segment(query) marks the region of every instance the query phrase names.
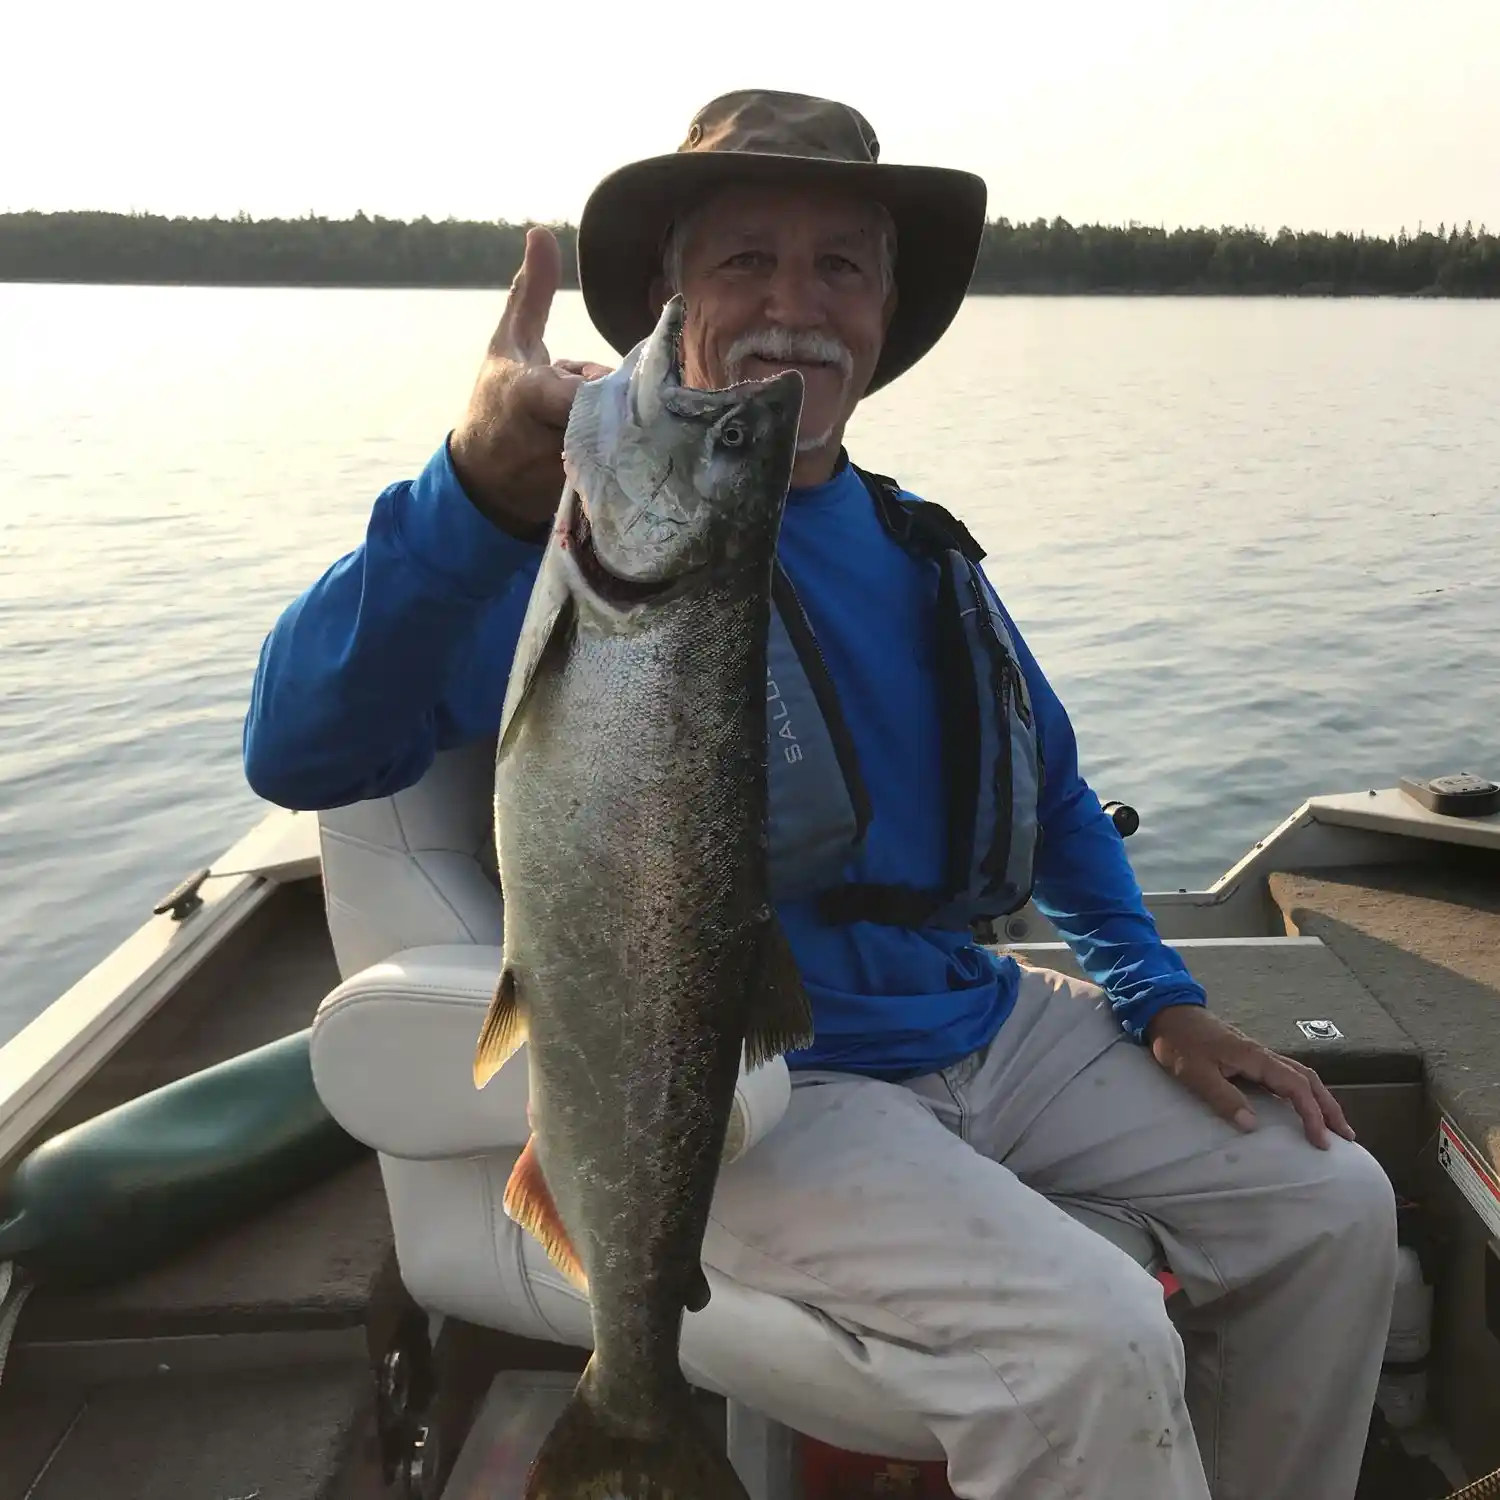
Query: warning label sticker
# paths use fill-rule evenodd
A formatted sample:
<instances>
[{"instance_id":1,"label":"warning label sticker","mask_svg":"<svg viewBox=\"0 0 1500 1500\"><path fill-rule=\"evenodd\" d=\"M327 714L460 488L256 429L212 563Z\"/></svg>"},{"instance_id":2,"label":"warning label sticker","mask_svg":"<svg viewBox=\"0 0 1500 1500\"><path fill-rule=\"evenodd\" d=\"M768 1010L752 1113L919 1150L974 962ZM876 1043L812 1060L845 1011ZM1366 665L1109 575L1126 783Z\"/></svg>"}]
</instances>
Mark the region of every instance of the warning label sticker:
<instances>
[{"instance_id":1,"label":"warning label sticker","mask_svg":"<svg viewBox=\"0 0 1500 1500\"><path fill-rule=\"evenodd\" d=\"M1438 1144L1438 1162L1486 1224L1492 1237L1500 1240L1500 1181L1491 1167L1469 1143L1453 1123L1445 1115L1440 1121Z\"/></svg>"}]
</instances>

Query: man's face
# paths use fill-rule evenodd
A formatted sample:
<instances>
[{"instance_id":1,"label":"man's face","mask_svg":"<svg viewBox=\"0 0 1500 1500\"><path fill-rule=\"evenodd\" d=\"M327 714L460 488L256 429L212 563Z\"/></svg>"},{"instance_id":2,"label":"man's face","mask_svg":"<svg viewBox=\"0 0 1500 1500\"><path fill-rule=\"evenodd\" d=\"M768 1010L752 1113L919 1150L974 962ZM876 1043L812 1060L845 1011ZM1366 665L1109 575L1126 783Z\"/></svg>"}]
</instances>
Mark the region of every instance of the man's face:
<instances>
[{"instance_id":1,"label":"man's face","mask_svg":"<svg viewBox=\"0 0 1500 1500\"><path fill-rule=\"evenodd\" d=\"M680 289L688 304L682 349L685 380L701 387L717 387L795 367L804 375L805 393L799 440L798 482L815 481L836 456L845 425L872 376L895 305L895 295L883 282L878 219L866 203L810 189L735 187L708 198L693 215L681 256Z\"/></svg>"}]
</instances>

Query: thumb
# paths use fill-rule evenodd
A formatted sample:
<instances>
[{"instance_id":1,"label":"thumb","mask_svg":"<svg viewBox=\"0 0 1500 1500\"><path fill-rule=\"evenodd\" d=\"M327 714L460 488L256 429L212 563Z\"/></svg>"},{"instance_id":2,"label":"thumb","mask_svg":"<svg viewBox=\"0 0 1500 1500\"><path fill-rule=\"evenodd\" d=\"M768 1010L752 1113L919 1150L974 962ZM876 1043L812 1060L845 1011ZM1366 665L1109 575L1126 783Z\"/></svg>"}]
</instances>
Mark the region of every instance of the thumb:
<instances>
[{"instance_id":1,"label":"thumb","mask_svg":"<svg viewBox=\"0 0 1500 1500\"><path fill-rule=\"evenodd\" d=\"M552 302L561 281L561 253L556 238L549 229L534 226L527 234L522 264L513 280L506 304L490 344L490 354L529 364L545 364L549 360L543 339Z\"/></svg>"}]
</instances>

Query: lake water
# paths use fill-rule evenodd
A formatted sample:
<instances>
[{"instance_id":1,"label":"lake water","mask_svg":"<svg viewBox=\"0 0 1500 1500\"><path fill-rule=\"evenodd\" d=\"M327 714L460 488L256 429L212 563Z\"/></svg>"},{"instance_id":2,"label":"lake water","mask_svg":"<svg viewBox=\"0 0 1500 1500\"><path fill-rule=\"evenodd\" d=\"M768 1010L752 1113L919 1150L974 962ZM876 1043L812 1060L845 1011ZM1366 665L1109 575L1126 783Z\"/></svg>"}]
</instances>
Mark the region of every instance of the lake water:
<instances>
[{"instance_id":1,"label":"lake water","mask_svg":"<svg viewBox=\"0 0 1500 1500\"><path fill-rule=\"evenodd\" d=\"M858 412L849 437L854 457L961 513L990 553L989 571L1073 717L1090 781L1140 808L1144 825L1129 847L1148 889L1207 884L1309 794L1391 783L1403 771L1500 770L1500 385L1500 303L1085 298L972 300L935 354ZM143 921L155 899L238 837L263 810L242 779L239 732L261 640L282 606L359 539L379 489L418 470L460 412L502 299L491 293L0 286L0 1041L12 1034ZM553 356L611 358L573 293L556 303L549 342Z\"/></svg>"}]
</instances>

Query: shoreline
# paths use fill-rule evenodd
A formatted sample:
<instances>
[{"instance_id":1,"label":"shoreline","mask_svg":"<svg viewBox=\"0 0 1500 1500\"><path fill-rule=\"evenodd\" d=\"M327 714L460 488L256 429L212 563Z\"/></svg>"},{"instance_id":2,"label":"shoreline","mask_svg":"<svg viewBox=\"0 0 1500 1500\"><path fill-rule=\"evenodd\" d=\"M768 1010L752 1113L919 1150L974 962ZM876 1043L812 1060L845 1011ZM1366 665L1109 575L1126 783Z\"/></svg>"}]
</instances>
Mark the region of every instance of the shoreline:
<instances>
[{"instance_id":1,"label":"shoreline","mask_svg":"<svg viewBox=\"0 0 1500 1500\"><path fill-rule=\"evenodd\" d=\"M1061 218L1014 222L1002 216L987 222L978 245L970 296L1435 298L1473 300L1500 299L1500 235L1468 223L1387 235L1235 225L1166 228L1138 223L1075 225ZM0 284L253 287L505 291L521 263L529 222L369 218L193 218L84 210L0 212ZM560 289L576 291L576 226L546 225L558 239L564 269Z\"/></svg>"},{"instance_id":2,"label":"shoreline","mask_svg":"<svg viewBox=\"0 0 1500 1500\"><path fill-rule=\"evenodd\" d=\"M1414 290L1331 286L1317 282L1294 288L1271 286L1229 286L1202 283L1162 287L1072 286L1012 284L969 287L967 298L1001 297L1070 298L1217 298L1241 300L1392 300L1482 302L1500 300L1500 289L1445 289L1434 286ZM0 286L63 286L198 289L334 291L409 291L506 292L510 279L459 281L372 279L319 280L297 279L253 279L157 277L0 276ZM576 281L564 277L558 292L579 292Z\"/></svg>"}]
</instances>

